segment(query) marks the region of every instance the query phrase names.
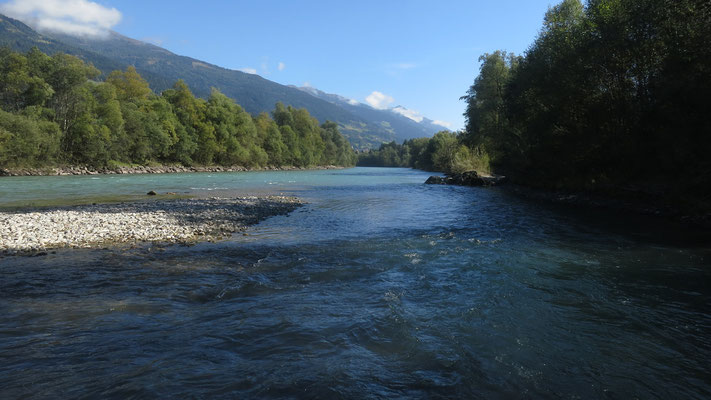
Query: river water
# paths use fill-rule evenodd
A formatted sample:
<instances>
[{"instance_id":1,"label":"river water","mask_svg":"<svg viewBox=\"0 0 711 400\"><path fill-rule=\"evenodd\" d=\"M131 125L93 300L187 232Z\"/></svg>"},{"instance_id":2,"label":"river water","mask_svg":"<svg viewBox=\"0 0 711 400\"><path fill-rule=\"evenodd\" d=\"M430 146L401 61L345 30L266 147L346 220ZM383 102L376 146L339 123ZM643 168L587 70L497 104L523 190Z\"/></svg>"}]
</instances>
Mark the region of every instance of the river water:
<instances>
[{"instance_id":1,"label":"river water","mask_svg":"<svg viewBox=\"0 0 711 400\"><path fill-rule=\"evenodd\" d=\"M290 215L271 218L228 240L191 246L145 245L130 249L63 250L36 257L0 257L0 398L500 398L629 399L710 398L711 390L711 248L708 235L629 216L548 206L521 200L500 189L423 185L428 174L406 169L353 168L349 170L160 175L4 178L0 182L0 201L5 205L51 197L69 199L92 195L141 195L149 190L215 194L280 193L297 195L310 203Z\"/></svg>"}]
</instances>

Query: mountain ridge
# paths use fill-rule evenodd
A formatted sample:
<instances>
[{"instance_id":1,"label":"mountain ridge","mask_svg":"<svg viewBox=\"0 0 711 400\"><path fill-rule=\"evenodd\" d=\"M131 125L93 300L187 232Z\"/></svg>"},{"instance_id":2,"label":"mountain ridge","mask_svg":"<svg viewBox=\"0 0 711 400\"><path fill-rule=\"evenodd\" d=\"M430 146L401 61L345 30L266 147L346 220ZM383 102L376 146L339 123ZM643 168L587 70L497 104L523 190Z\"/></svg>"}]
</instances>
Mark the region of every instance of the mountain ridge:
<instances>
[{"instance_id":1,"label":"mountain ridge","mask_svg":"<svg viewBox=\"0 0 711 400\"><path fill-rule=\"evenodd\" d=\"M349 140L355 149L377 148L382 142L401 141L411 137L430 136L434 133L374 109L370 110L360 108L355 105L321 97L292 86L282 85L257 75L229 69L190 57L176 54L159 46L124 36L112 31L104 38L77 37L59 33L39 32L23 22L0 14L0 46L7 46L18 51L26 51L35 46L44 52L50 54L61 52L73 55L93 64L105 75L114 70L122 70L131 64L148 81L152 89L157 93L169 88L179 79L183 79L197 97L208 97L213 86L234 100L250 113L270 112L278 101L296 108L305 108L322 123L328 120L337 122L341 131Z\"/></svg>"},{"instance_id":2,"label":"mountain ridge","mask_svg":"<svg viewBox=\"0 0 711 400\"><path fill-rule=\"evenodd\" d=\"M338 105L357 116L366 119L379 121L381 123L387 123L395 132L392 139L398 142L419 137L429 137L438 132L444 130L448 130L447 128L436 124L430 119L420 115L421 120L417 121L398 111L401 110L415 112L400 105L385 109L378 109L371 106L337 94L327 93L311 86L291 86L306 92L314 96Z\"/></svg>"}]
</instances>

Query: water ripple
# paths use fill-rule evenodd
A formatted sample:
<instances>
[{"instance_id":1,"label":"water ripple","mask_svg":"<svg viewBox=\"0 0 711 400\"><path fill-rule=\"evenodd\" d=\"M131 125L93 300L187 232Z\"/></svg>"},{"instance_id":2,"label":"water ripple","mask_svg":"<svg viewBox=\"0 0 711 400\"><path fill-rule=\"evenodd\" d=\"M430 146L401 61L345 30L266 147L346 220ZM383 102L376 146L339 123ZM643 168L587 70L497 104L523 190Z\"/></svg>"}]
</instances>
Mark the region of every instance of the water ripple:
<instances>
[{"instance_id":1,"label":"water ripple","mask_svg":"<svg viewBox=\"0 0 711 400\"><path fill-rule=\"evenodd\" d=\"M358 170L323 173L318 189L298 189L311 203L289 217L277 217L229 240L192 246L139 246L133 249L61 250L41 257L0 257L0 397L7 398L544 398L709 398L711 387L707 366L711 360L711 272L708 267L711 250L697 241L665 241L663 237L686 235L663 227L655 231L632 223L621 229L620 219L541 207L511 197L499 190L424 186L413 182L422 177L415 171L377 169L357 176ZM253 176L285 185L294 180L304 184L303 174ZM203 187L233 187L228 178L215 173ZM353 186L336 182L345 175L356 176Z\"/></svg>"}]
</instances>

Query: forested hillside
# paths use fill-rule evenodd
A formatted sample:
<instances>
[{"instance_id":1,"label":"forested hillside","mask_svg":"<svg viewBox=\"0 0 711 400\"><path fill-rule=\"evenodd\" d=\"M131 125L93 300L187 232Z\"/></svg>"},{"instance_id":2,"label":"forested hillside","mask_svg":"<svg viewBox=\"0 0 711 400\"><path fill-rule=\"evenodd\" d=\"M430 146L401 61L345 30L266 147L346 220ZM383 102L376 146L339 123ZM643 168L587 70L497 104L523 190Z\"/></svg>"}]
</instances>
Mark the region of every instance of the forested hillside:
<instances>
[{"instance_id":1,"label":"forested hillside","mask_svg":"<svg viewBox=\"0 0 711 400\"><path fill-rule=\"evenodd\" d=\"M50 55L60 52L74 55L95 66L104 77L114 70L134 66L157 93L169 88L180 78L188 85L197 97L209 98L212 88L217 88L223 93L237 102L248 112L255 114L270 111L276 102L282 102L297 108L306 108L313 116L322 121L329 120L337 122L340 130L356 148L369 148L394 139L416 136L409 131L419 131L416 125L408 124L405 117L396 118L401 124L382 124L382 111L372 110L379 115L373 116L356 114L341 106L317 97L296 88L279 84L257 75L224 68L193 58L177 55L161 47L129 38L114 32L103 38L81 37L47 32L39 33L19 20L0 15L0 45L7 46L16 51L25 52L35 47Z\"/></svg>"},{"instance_id":2,"label":"forested hillside","mask_svg":"<svg viewBox=\"0 0 711 400\"><path fill-rule=\"evenodd\" d=\"M24 54L2 47L0 54L0 167L33 167L67 164L98 166L114 166L129 163L169 163L255 167L291 165L302 167L320 165L353 165L356 158L349 143L339 132L336 124L332 122L321 124L304 109L297 109L278 103L271 117L265 112L253 117L231 99L214 88L207 100L195 97L185 82L179 81L159 95L154 93L145 79L133 67L109 73L104 82L97 81L101 71L73 56L61 53L49 56L34 48Z\"/></svg>"}]
</instances>

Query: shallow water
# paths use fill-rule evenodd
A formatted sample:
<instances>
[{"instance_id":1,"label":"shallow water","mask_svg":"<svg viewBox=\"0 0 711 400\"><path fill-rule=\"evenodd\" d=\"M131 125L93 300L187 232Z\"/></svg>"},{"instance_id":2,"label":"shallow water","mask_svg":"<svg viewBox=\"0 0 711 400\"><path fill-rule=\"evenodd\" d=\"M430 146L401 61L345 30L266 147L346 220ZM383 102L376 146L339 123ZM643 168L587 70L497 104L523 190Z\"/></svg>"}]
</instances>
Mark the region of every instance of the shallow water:
<instances>
[{"instance_id":1,"label":"shallow water","mask_svg":"<svg viewBox=\"0 0 711 400\"><path fill-rule=\"evenodd\" d=\"M0 398L243 398L297 397L318 398L707 398L711 397L711 278L709 236L639 218L539 205L518 199L501 190L422 185L427 174L405 169L356 168L351 170L130 176L13 178L0 180L1 201L31 200L35 196L69 198L89 193L141 194L149 190L218 194L269 192L296 194L310 203L290 215L272 218L229 240L187 247L147 245L132 249L63 250L40 257L0 257Z\"/></svg>"}]
</instances>

